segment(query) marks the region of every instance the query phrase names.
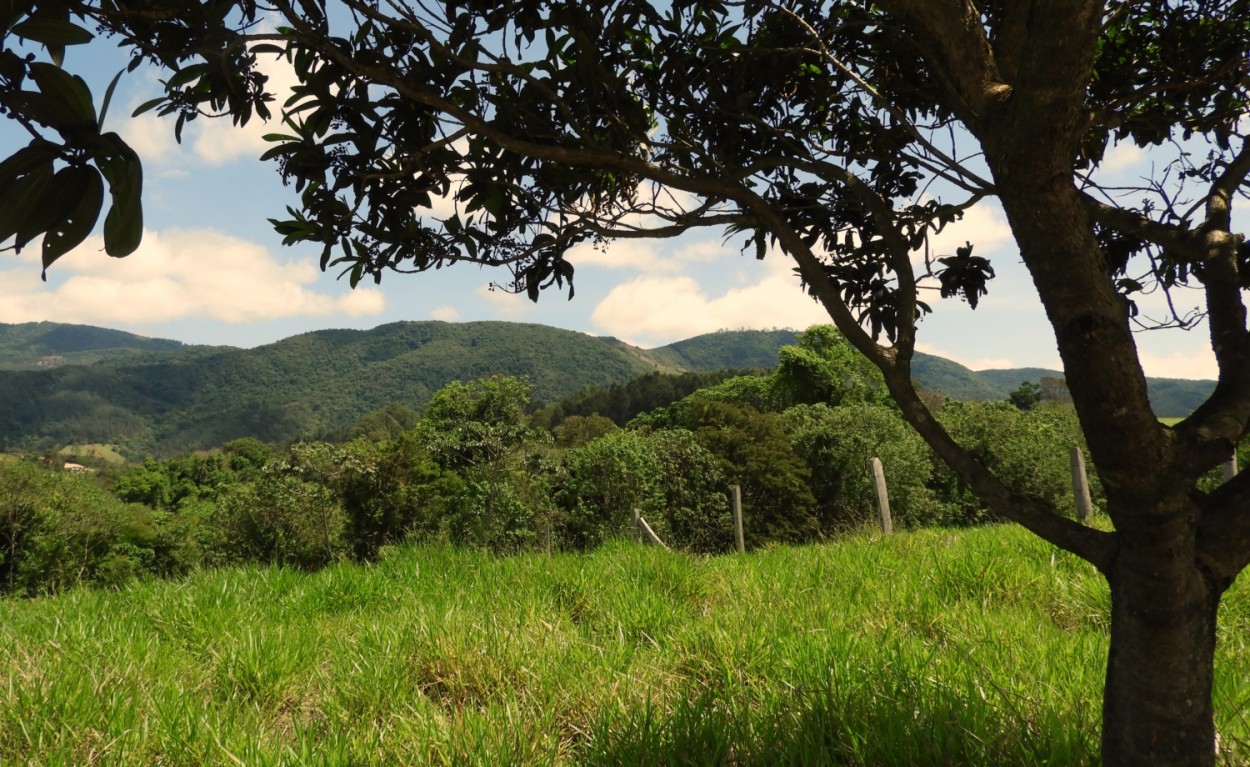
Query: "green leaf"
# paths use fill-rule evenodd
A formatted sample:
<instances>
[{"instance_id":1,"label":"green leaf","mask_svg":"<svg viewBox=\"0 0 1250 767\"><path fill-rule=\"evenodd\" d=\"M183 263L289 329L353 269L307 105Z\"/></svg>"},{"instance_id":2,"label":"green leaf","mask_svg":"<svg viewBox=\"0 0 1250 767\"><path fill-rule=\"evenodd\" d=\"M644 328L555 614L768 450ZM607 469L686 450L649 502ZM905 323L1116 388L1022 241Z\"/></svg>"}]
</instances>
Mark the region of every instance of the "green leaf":
<instances>
[{"instance_id":1,"label":"green leaf","mask_svg":"<svg viewBox=\"0 0 1250 767\"><path fill-rule=\"evenodd\" d=\"M32 0L0 0L0 32L9 31L18 19L30 12L33 5Z\"/></svg>"},{"instance_id":2,"label":"green leaf","mask_svg":"<svg viewBox=\"0 0 1250 767\"><path fill-rule=\"evenodd\" d=\"M96 175L94 170L77 166L68 166L58 171L44 187L35 204L24 218L17 222L14 248L19 251L29 242L39 235L56 227L69 217L87 191L90 176Z\"/></svg>"},{"instance_id":3,"label":"green leaf","mask_svg":"<svg viewBox=\"0 0 1250 767\"><path fill-rule=\"evenodd\" d=\"M193 64L185 67L175 73L165 84L167 90L172 90L186 85L206 74L209 67L205 64Z\"/></svg>"},{"instance_id":4,"label":"green leaf","mask_svg":"<svg viewBox=\"0 0 1250 767\"><path fill-rule=\"evenodd\" d=\"M102 130L107 113L117 84L126 70L120 70L112 79L106 89L101 106L97 123L98 129Z\"/></svg>"},{"instance_id":5,"label":"green leaf","mask_svg":"<svg viewBox=\"0 0 1250 767\"><path fill-rule=\"evenodd\" d=\"M132 112L131 117L137 117L159 106L165 102L165 96L152 99L145 102L140 105Z\"/></svg>"},{"instance_id":6,"label":"green leaf","mask_svg":"<svg viewBox=\"0 0 1250 767\"><path fill-rule=\"evenodd\" d=\"M12 32L22 38L43 44L50 47L85 44L94 39L94 35L84 28L67 21L47 18L32 18L17 24L12 28Z\"/></svg>"},{"instance_id":7,"label":"green leaf","mask_svg":"<svg viewBox=\"0 0 1250 767\"><path fill-rule=\"evenodd\" d=\"M76 118L75 123L97 125L97 118L90 90L85 81L79 76L69 74L57 66L43 62L35 62L30 64L31 77L44 95L64 104Z\"/></svg>"},{"instance_id":8,"label":"green leaf","mask_svg":"<svg viewBox=\"0 0 1250 767\"><path fill-rule=\"evenodd\" d=\"M105 251L112 257L124 257L135 251L142 240L143 222L141 201L142 183L142 167L138 155L114 132L101 136L116 148L116 153L97 157L96 162L110 186L111 205L104 224Z\"/></svg>"},{"instance_id":9,"label":"green leaf","mask_svg":"<svg viewBox=\"0 0 1250 767\"><path fill-rule=\"evenodd\" d=\"M42 139L36 139L27 146L22 148L0 163L0 199L13 200L17 199L16 195L11 194L8 188L16 179L29 173L39 166L50 163L58 154L58 146Z\"/></svg>"},{"instance_id":10,"label":"green leaf","mask_svg":"<svg viewBox=\"0 0 1250 767\"><path fill-rule=\"evenodd\" d=\"M60 221L47 230L42 243L42 262L45 270L62 256L75 248L87 238L97 222L103 203L104 189L102 180L97 170L89 166L65 169L76 172L77 177L74 182L80 189L78 200Z\"/></svg>"},{"instance_id":11,"label":"green leaf","mask_svg":"<svg viewBox=\"0 0 1250 767\"><path fill-rule=\"evenodd\" d=\"M53 176L53 166L50 158L36 166L22 177L16 180L4 192L9 204L0 206L0 243L16 235L18 231L35 213L46 188Z\"/></svg>"},{"instance_id":12,"label":"green leaf","mask_svg":"<svg viewBox=\"0 0 1250 767\"><path fill-rule=\"evenodd\" d=\"M7 106L16 113L40 124L59 130L64 129L68 130L85 125L77 110L62 98L35 91L19 91L9 95Z\"/></svg>"}]
</instances>

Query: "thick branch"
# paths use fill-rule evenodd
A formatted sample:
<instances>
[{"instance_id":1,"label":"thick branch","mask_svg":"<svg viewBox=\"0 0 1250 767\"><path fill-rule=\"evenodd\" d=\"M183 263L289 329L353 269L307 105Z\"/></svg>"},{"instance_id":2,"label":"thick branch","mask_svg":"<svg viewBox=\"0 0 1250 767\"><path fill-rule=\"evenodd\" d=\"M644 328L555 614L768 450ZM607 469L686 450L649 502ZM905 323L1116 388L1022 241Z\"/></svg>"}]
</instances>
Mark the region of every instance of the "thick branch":
<instances>
[{"instance_id":1,"label":"thick branch","mask_svg":"<svg viewBox=\"0 0 1250 767\"><path fill-rule=\"evenodd\" d=\"M1224 484L1206 498L1202 504L1203 512L1198 525L1197 542L1199 560L1217 583L1229 584L1250 562L1250 472L1245 472Z\"/></svg>"},{"instance_id":2,"label":"thick branch","mask_svg":"<svg viewBox=\"0 0 1250 767\"><path fill-rule=\"evenodd\" d=\"M1247 312L1242 295L1237 252L1240 240L1230 232L1232 197L1250 172L1250 143L1244 143L1241 151L1213 183L1207 204L1207 217L1201 230L1203 251L1201 279L1205 288L1212 347L1220 372L1216 390L1190 417L1177 426L1177 430L1195 443L1193 471L1200 471L1226 454L1243 434L1250 419L1250 335L1247 331Z\"/></svg>"},{"instance_id":3,"label":"thick branch","mask_svg":"<svg viewBox=\"0 0 1250 767\"><path fill-rule=\"evenodd\" d=\"M1102 202L1085 192L1080 192L1080 199L1091 219L1104 226L1126 234L1130 234L1183 257L1187 260L1197 261L1201 258L1202 244L1191 229L1153 220L1133 210L1122 208Z\"/></svg>"},{"instance_id":4,"label":"thick branch","mask_svg":"<svg viewBox=\"0 0 1250 767\"><path fill-rule=\"evenodd\" d=\"M1003 80L981 23L979 10L971 0L883 0L878 4L892 15L909 23L918 33L916 41L938 76L942 78L951 97L950 105L969 126L975 125L1002 100L1010 95L1011 89Z\"/></svg>"}]
</instances>

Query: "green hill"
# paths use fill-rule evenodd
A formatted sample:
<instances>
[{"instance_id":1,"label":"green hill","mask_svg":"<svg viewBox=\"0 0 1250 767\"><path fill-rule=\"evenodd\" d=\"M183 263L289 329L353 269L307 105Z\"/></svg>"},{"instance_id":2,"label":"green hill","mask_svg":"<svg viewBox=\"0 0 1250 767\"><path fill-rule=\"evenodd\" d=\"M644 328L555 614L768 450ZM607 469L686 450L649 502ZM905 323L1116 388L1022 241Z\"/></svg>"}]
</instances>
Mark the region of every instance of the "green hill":
<instances>
[{"instance_id":1,"label":"green hill","mask_svg":"<svg viewBox=\"0 0 1250 767\"><path fill-rule=\"evenodd\" d=\"M0 370L30 370L54 367L67 364L91 364L104 360L141 356L153 353L181 351L190 348L178 341L148 338L116 330L80 325L72 325L48 322L13 324L0 324Z\"/></svg>"},{"instance_id":2,"label":"green hill","mask_svg":"<svg viewBox=\"0 0 1250 767\"><path fill-rule=\"evenodd\" d=\"M165 455L212 447L245 435L276 442L339 432L366 413L393 403L418 408L445 383L497 374L528 376L539 402L557 402L589 387L606 387L644 374L772 367L781 346L794 342L794 331L721 331L646 351L612 339L538 325L497 322L446 323L429 321L393 323L369 330L326 330L303 334L253 349L188 345L99 328L51 323L0 325L0 450L53 449L69 444L100 443L121 444L130 455ZM918 353L914 373L922 387L959 399L1003 399L1023 381L1060 373L1037 369L977 372L943 358ZM1162 379L1150 382L1159 416L1185 416L1207 395L1213 383Z\"/></svg>"},{"instance_id":3,"label":"green hill","mask_svg":"<svg viewBox=\"0 0 1250 767\"><path fill-rule=\"evenodd\" d=\"M528 376L539 400L559 399L587 385L608 385L658 368L660 364L614 340L542 326L491 322L457 324L423 322L388 324L370 331L330 330L304 334L250 350L231 349L128 360L124 358L90 365L69 365L34 371L0 371L0 433L9 447L120 440L134 452L172 453L217 445L244 435L277 442L340 429L366 413L393 402L418 407L445 383L499 373Z\"/></svg>"}]
</instances>

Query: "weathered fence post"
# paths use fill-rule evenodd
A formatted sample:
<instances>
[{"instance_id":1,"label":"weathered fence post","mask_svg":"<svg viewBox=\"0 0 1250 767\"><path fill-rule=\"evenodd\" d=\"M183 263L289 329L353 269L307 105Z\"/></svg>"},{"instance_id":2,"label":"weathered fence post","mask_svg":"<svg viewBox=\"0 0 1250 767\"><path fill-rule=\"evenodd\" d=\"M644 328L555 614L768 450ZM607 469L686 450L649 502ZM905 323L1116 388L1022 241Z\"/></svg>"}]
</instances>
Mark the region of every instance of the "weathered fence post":
<instances>
[{"instance_id":1,"label":"weathered fence post","mask_svg":"<svg viewBox=\"0 0 1250 767\"><path fill-rule=\"evenodd\" d=\"M639 542L643 542L644 536L640 522L641 522L641 514L639 508L634 508L633 513L633 523L637 541Z\"/></svg>"},{"instance_id":2,"label":"weathered fence post","mask_svg":"<svg viewBox=\"0 0 1250 767\"><path fill-rule=\"evenodd\" d=\"M643 534L654 543L662 547L666 550L670 550L667 545L650 527L644 518L640 516L637 519L640 533Z\"/></svg>"},{"instance_id":3,"label":"weathered fence post","mask_svg":"<svg viewBox=\"0 0 1250 767\"><path fill-rule=\"evenodd\" d=\"M1223 472L1223 481L1227 482L1228 481L1235 477L1238 472L1237 456L1235 450L1225 464Z\"/></svg>"},{"instance_id":4,"label":"weathered fence post","mask_svg":"<svg viewBox=\"0 0 1250 767\"><path fill-rule=\"evenodd\" d=\"M881 521L882 530L885 535L892 535L892 521L890 512L887 487L882 464L879 458L873 457L870 462Z\"/></svg>"},{"instance_id":5,"label":"weathered fence post","mask_svg":"<svg viewBox=\"0 0 1250 767\"><path fill-rule=\"evenodd\" d=\"M739 485L732 485L732 501L736 546L739 553L745 553L744 531L741 500L741 489Z\"/></svg>"},{"instance_id":6,"label":"weathered fence post","mask_svg":"<svg viewBox=\"0 0 1250 767\"><path fill-rule=\"evenodd\" d=\"M1076 508L1076 517L1078 521L1085 522L1089 517L1092 510L1092 503L1087 475L1082 453L1079 447L1073 446L1070 451L1072 483Z\"/></svg>"}]
</instances>

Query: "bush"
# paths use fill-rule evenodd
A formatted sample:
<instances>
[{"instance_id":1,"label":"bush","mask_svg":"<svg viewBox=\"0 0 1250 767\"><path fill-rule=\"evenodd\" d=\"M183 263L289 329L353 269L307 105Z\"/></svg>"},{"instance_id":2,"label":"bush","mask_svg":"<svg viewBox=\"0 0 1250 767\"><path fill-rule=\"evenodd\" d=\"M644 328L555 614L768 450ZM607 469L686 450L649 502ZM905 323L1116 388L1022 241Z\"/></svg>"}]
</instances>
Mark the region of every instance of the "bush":
<instances>
[{"instance_id":1,"label":"bush","mask_svg":"<svg viewBox=\"0 0 1250 767\"><path fill-rule=\"evenodd\" d=\"M691 432L680 429L669 429L648 434L647 443L659 461L659 478L656 489L657 500L662 509L662 521L667 534L666 541L672 547L702 553L718 553L732 550L734 545L732 515L728 498L729 483L717 458L702 446Z\"/></svg>"},{"instance_id":2,"label":"bush","mask_svg":"<svg viewBox=\"0 0 1250 767\"><path fill-rule=\"evenodd\" d=\"M345 557L350 549L345 534L347 519L338 491L332 487L331 477L336 456L331 446L320 444L300 444L293 447L287 457L268 463L255 481L230 487L219 501L219 516L227 543L236 558L242 561L254 561L313 569Z\"/></svg>"},{"instance_id":3,"label":"bush","mask_svg":"<svg viewBox=\"0 0 1250 767\"><path fill-rule=\"evenodd\" d=\"M877 504L869 462L874 457L881 459L886 474L892 517L896 524L912 527L941 522L941 509L928 485L932 471L930 452L923 440L902 418L895 409L883 405L853 404L834 408L824 405L802 405L791 408L782 414L782 422L797 454L801 456L811 471L811 488L816 497L822 528L835 530L875 523L878 518Z\"/></svg>"},{"instance_id":4,"label":"bush","mask_svg":"<svg viewBox=\"0 0 1250 767\"><path fill-rule=\"evenodd\" d=\"M646 437L638 432L619 430L569 452L565 462L566 479L558 494L558 504L565 514L558 524L559 538L564 545L583 550L595 547L608 538L629 533L635 508L651 521L659 517L658 489L662 467Z\"/></svg>"},{"instance_id":5,"label":"bush","mask_svg":"<svg viewBox=\"0 0 1250 767\"><path fill-rule=\"evenodd\" d=\"M25 461L0 461L0 591L30 594L53 593L80 583L118 584L154 571L157 528L151 512L145 507L123 503L99 488L90 476L51 470Z\"/></svg>"},{"instance_id":6,"label":"bush","mask_svg":"<svg viewBox=\"0 0 1250 767\"><path fill-rule=\"evenodd\" d=\"M816 500L809 487L810 469L794 451L779 414L759 412L749 408L691 397L678 404L673 412L678 425L692 432L700 444L717 458L727 483L741 485L747 543L752 546L771 541L794 543L814 540L823 533L815 506Z\"/></svg>"},{"instance_id":7,"label":"bush","mask_svg":"<svg viewBox=\"0 0 1250 767\"><path fill-rule=\"evenodd\" d=\"M1088 454L1075 415L1070 408L1040 407L1024 412L1006 402L986 403L951 402L938 413L938 419L956 440L1014 491L1062 512L1075 514L1071 486L1070 448L1076 445ZM964 484L944 465L935 465L934 484L940 499L948 508L946 524L970 524L993 520L990 513ZM1101 499L1100 486L1094 473L1090 471L1091 491L1096 503Z\"/></svg>"}]
</instances>

